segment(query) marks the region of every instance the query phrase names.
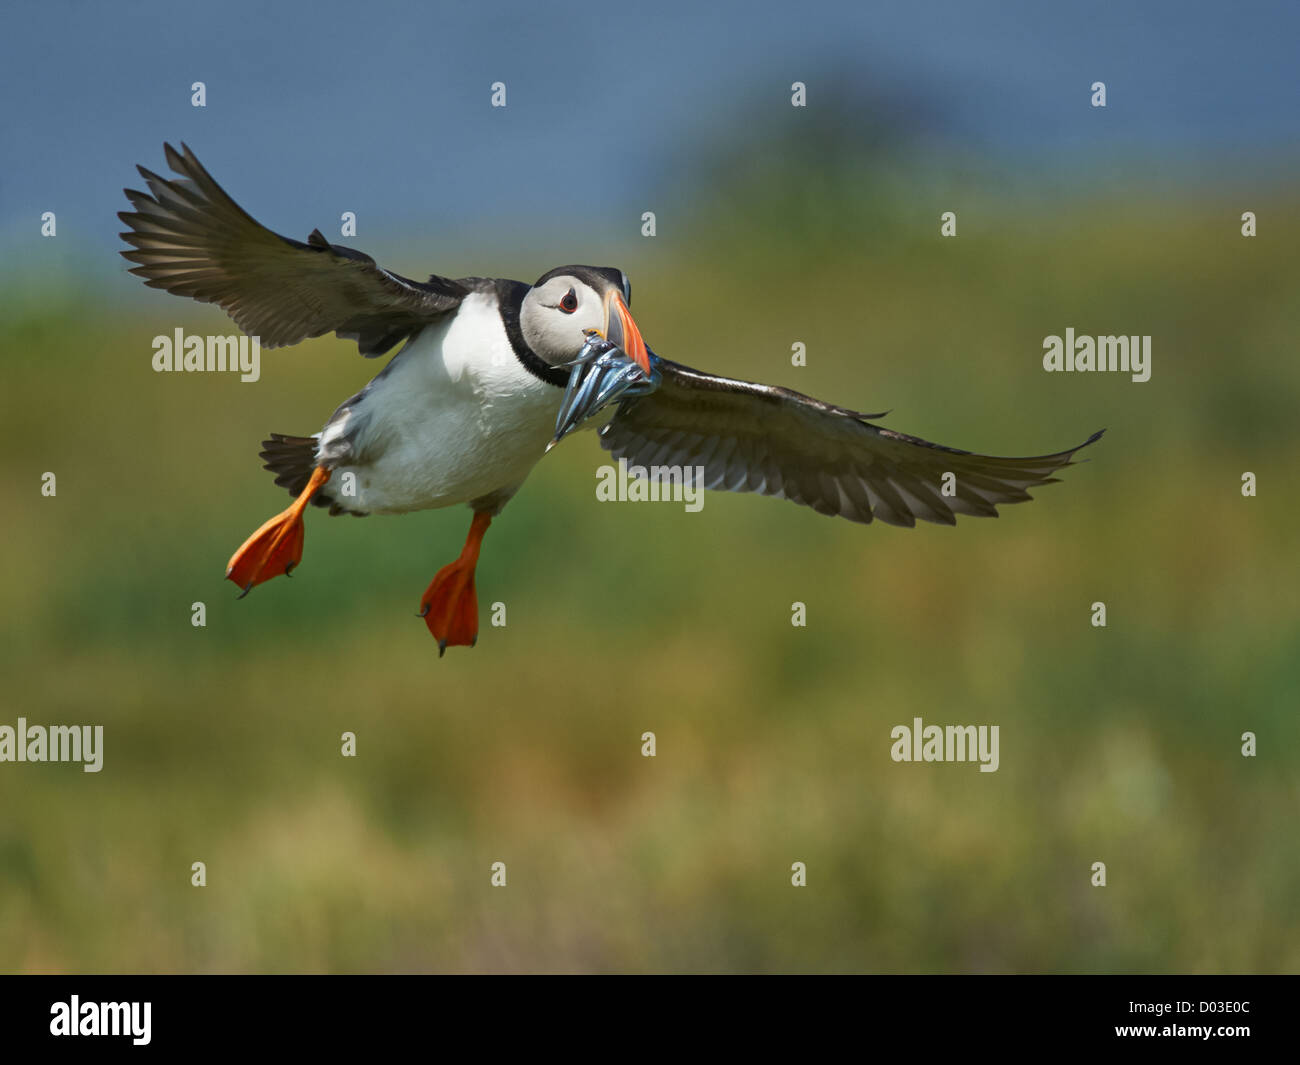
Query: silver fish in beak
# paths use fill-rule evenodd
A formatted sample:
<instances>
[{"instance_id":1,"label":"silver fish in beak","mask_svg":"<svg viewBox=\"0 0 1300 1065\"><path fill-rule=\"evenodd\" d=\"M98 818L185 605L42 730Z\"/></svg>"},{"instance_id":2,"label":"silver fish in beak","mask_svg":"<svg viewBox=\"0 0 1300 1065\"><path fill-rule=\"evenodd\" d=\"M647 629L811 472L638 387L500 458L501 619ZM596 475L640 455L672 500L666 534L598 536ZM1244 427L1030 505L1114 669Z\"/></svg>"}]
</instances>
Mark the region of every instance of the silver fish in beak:
<instances>
[{"instance_id":1,"label":"silver fish in beak","mask_svg":"<svg viewBox=\"0 0 1300 1065\"><path fill-rule=\"evenodd\" d=\"M649 367L648 374L639 362L594 329L586 332L586 341L577 358L569 364L572 368L557 417L554 438L547 446L547 451L609 403L652 392L659 387L661 376L658 369L658 358L646 349L644 356Z\"/></svg>"}]
</instances>

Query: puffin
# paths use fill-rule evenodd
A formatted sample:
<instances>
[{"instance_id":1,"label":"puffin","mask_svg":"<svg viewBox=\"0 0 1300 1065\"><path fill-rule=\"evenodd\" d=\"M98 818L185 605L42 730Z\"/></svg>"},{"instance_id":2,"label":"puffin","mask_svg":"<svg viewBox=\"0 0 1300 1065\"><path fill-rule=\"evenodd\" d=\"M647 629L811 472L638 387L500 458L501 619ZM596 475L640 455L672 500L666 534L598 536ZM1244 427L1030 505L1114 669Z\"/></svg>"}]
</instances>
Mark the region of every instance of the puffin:
<instances>
[{"instance_id":1,"label":"puffin","mask_svg":"<svg viewBox=\"0 0 1300 1065\"><path fill-rule=\"evenodd\" d=\"M148 191L123 189L133 210L120 212L131 270L149 286L223 308L244 332L272 349L330 333L354 343L366 359L397 352L311 436L270 433L259 455L294 501L254 531L231 556L225 574L246 596L253 587L296 568L304 550L304 512L310 503L335 515L395 514L467 503L473 514L461 554L438 571L420 599L419 612L443 655L449 646L474 646L479 631L475 571L484 534L561 434L556 415L593 339L618 352L641 385L591 423L604 450L633 465L700 469L704 488L784 498L824 515L912 528L917 520L952 525L958 515L997 517L999 505L1026 501L1101 433L1068 450L1032 457L992 457L940 445L875 424L885 413L865 414L780 387L711 374L662 358L649 349L630 313L631 285L619 268L574 265L551 268L531 284L500 278L431 276L417 281L380 267L370 255L328 241L317 228L303 243L265 228L237 205L185 144L163 146L171 178L137 166Z\"/></svg>"}]
</instances>

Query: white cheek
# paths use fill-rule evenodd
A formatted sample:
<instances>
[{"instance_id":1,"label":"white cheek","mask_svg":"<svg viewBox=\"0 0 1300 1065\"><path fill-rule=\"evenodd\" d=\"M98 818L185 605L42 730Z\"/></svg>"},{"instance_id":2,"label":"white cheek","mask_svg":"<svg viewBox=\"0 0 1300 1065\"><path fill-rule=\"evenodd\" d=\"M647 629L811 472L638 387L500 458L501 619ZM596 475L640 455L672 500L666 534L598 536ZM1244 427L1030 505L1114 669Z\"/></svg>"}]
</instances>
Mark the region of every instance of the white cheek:
<instances>
[{"instance_id":1,"label":"white cheek","mask_svg":"<svg viewBox=\"0 0 1300 1065\"><path fill-rule=\"evenodd\" d=\"M580 320L580 312L573 315L565 315L553 324L548 331L548 339L553 353L559 358L565 359L570 358L581 348L584 326Z\"/></svg>"}]
</instances>

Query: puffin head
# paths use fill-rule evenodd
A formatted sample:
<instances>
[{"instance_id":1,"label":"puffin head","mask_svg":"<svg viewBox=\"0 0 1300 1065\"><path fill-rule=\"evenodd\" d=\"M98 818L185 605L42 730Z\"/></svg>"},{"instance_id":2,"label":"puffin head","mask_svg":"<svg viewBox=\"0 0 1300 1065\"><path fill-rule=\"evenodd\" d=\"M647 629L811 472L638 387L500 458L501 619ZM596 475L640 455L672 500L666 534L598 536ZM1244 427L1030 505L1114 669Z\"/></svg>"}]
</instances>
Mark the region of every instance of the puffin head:
<instances>
[{"instance_id":1,"label":"puffin head","mask_svg":"<svg viewBox=\"0 0 1300 1065\"><path fill-rule=\"evenodd\" d=\"M630 302L630 282L621 269L573 265L556 268L541 276L523 298L519 319L521 332L529 347L552 366L570 362L576 358L584 345L587 331L593 330L622 350L649 375L650 367L646 345L628 309Z\"/></svg>"}]
</instances>

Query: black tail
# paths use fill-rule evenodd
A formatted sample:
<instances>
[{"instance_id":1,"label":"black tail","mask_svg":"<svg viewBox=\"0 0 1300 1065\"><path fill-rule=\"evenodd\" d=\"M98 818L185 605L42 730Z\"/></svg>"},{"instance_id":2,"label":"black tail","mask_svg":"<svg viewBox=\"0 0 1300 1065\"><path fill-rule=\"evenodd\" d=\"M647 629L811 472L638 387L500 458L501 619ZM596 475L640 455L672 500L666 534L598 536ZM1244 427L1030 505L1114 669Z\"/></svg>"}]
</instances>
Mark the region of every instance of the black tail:
<instances>
[{"instance_id":1,"label":"black tail","mask_svg":"<svg viewBox=\"0 0 1300 1065\"><path fill-rule=\"evenodd\" d=\"M262 444L263 449L259 455L265 462L264 468L276 474L275 483L284 488L295 498L305 489L316 466L317 439L313 437L302 437L273 433ZM330 491L332 484L326 483L313 497L311 501L314 506L328 507L331 515L346 513L362 516L362 512L349 509L339 504Z\"/></svg>"}]
</instances>

